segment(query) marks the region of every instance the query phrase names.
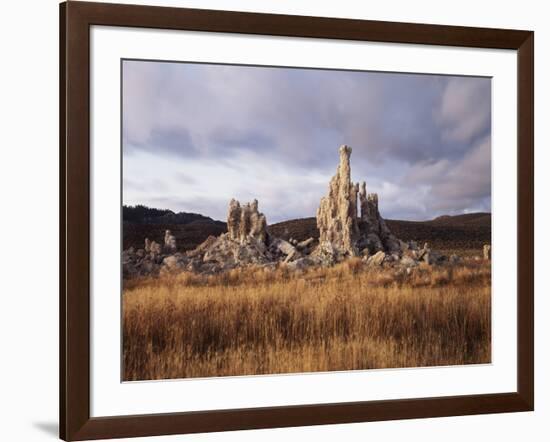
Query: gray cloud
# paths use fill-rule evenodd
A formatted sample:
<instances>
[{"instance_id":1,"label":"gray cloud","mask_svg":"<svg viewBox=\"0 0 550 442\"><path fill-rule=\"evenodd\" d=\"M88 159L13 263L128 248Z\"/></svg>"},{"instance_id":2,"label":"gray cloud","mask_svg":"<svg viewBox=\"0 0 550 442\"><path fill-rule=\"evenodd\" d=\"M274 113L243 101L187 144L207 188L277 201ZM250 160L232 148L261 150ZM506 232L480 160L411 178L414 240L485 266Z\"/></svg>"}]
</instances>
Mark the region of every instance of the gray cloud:
<instances>
[{"instance_id":1,"label":"gray cloud","mask_svg":"<svg viewBox=\"0 0 550 442\"><path fill-rule=\"evenodd\" d=\"M443 94L440 108L438 116L444 127L443 138L450 141L463 142L470 142L481 135L487 135L490 128L490 115L491 85L489 81L472 81L468 78L458 77L449 80Z\"/></svg>"},{"instance_id":2,"label":"gray cloud","mask_svg":"<svg viewBox=\"0 0 550 442\"><path fill-rule=\"evenodd\" d=\"M183 172L178 172L176 176L177 181L184 184L189 185L193 185L198 183L197 179L188 174L187 174Z\"/></svg>"},{"instance_id":3,"label":"gray cloud","mask_svg":"<svg viewBox=\"0 0 550 442\"><path fill-rule=\"evenodd\" d=\"M490 182L491 80L485 78L236 66L129 61L125 61L123 71L123 139L124 161L133 162L132 172L140 167L136 152L153 154L181 165L181 173L195 181L186 183L189 195L182 195L182 188L171 187L166 198L190 203L197 195L192 193L209 176L196 176L189 166L193 161L209 161L241 170L243 178L259 162L286 170L298 176L314 172L326 176L332 174L336 166L338 145L347 143L353 147L352 164L354 180L366 179L369 189L381 193L381 206L389 217L415 219L428 218L444 213L456 213L490 208ZM246 181L272 218L311 216L316 197L325 193L327 182L301 183L302 189L291 188L291 180L276 180L276 191L262 183L262 177L257 177L257 185ZM147 199L147 191L141 191L139 198ZM213 210L211 205L204 203L204 210Z\"/></svg>"}]
</instances>

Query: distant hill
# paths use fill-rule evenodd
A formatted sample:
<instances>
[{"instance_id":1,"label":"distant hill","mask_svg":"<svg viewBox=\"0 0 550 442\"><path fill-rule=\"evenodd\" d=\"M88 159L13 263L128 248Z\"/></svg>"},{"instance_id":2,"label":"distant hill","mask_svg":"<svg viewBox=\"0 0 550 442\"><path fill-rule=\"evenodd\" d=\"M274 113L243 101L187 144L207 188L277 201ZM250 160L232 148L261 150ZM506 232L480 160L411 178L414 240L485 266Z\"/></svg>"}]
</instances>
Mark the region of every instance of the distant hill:
<instances>
[{"instance_id":1,"label":"distant hill","mask_svg":"<svg viewBox=\"0 0 550 442\"><path fill-rule=\"evenodd\" d=\"M178 249L182 251L194 249L211 235L218 236L227 231L226 223L199 214L182 212L176 213L169 210L152 209L144 206L125 207L123 209L123 248L133 247L142 248L146 238L162 243L165 230L169 229L176 238ZM491 242L491 213L473 213L453 216L444 215L427 221L386 220L388 226L397 237L405 241L414 240L421 245L427 241L431 247L442 250L481 250L482 245ZM315 217L285 221L267 226L272 235L286 239L294 238L300 241L312 237L317 240L319 236Z\"/></svg>"},{"instance_id":2,"label":"distant hill","mask_svg":"<svg viewBox=\"0 0 550 442\"><path fill-rule=\"evenodd\" d=\"M226 223L222 222L200 214L183 212L176 213L170 210L164 210L139 205L135 206L123 206L123 250L130 247L143 248L145 237L162 244L164 238L165 230L170 230L175 237L179 250L189 250L193 249L205 240L210 235L217 236L226 231Z\"/></svg>"},{"instance_id":3,"label":"distant hill","mask_svg":"<svg viewBox=\"0 0 550 442\"><path fill-rule=\"evenodd\" d=\"M148 238L162 244L164 240L165 230L170 230L172 234L176 237L177 248L181 251L192 250L207 239L209 235L218 236L227 231L225 223L217 221L206 222L202 221L196 221L186 224L146 224L124 223L123 228L123 250L132 246L137 249L144 247L144 239Z\"/></svg>"},{"instance_id":4,"label":"distant hill","mask_svg":"<svg viewBox=\"0 0 550 442\"><path fill-rule=\"evenodd\" d=\"M416 221L386 220L388 226L397 237L406 241L412 240L416 241L421 245L425 242L429 243L431 247L444 250L477 249L481 249L483 245L491 241L491 213L473 213L453 216L443 216L427 221ZM291 237L301 241L310 237L317 239L319 234L314 217L287 221L271 225L267 228L274 235L287 239Z\"/></svg>"},{"instance_id":5,"label":"distant hill","mask_svg":"<svg viewBox=\"0 0 550 442\"><path fill-rule=\"evenodd\" d=\"M467 225L474 226L472 225L485 226L491 226L491 213L480 212L478 213L474 213L450 216L448 215L439 216L432 220L427 222L433 225L437 225L462 226Z\"/></svg>"},{"instance_id":6,"label":"distant hill","mask_svg":"<svg viewBox=\"0 0 550 442\"><path fill-rule=\"evenodd\" d=\"M137 205L135 206L123 206L123 222L126 222L142 224L188 224L195 221L214 222L212 218L195 213L182 212L176 213L170 210L164 210L155 208L151 208L141 205Z\"/></svg>"}]
</instances>

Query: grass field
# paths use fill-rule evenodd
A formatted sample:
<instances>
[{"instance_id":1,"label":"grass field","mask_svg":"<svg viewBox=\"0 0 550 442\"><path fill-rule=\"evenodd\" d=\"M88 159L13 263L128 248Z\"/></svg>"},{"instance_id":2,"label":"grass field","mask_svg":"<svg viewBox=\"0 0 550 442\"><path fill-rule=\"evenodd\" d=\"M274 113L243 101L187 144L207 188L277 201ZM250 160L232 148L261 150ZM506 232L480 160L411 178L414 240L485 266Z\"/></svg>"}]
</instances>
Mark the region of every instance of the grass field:
<instances>
[{"instance_id":1,"label":"grass field","mask_svg":"<svg viewBox=\"0 0 550 442\"><path fill-rule=\"evenodd\" d=\"M203 276L190 273L126 281L123 296L123 348L124 380L135 380L263 374L487 363L491 360L490 263L466 259L461 265L450 267L417 267L409 274L386 268L368 269L359 259L353 259L331 268L309 270L303 273L293 273L284 268L270 270L247 268L212 276Z\"/></svg>"}]
</instances>

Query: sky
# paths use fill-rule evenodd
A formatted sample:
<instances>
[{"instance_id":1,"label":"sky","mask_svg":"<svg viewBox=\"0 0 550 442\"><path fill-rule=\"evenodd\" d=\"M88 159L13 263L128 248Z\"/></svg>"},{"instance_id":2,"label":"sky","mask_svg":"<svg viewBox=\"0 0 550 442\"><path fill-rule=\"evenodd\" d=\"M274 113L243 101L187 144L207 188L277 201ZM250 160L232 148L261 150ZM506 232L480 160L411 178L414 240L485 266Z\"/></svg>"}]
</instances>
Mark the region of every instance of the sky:
<instances>
[{"instance_id":1,"label":"sky","mask_svg":"<svg viewBox=\"0 0 550 442\"><path fill-rule=\"evenodd\" d=\"M314 216L320 200L327 192L329 181L336 171L339 145L346 144L352 147L351 166L353 181L367 181L367 191L378 193L381 216L390 219L425 220L439 216L491 210L491 80L487 78L395 73L139 61L124 60L122 101L123 203L129 205L142 204L156 208L198 213L225 221L229 199L235 198L242 202L257 200L269 223Z\"/></svg>"}]
</instances>

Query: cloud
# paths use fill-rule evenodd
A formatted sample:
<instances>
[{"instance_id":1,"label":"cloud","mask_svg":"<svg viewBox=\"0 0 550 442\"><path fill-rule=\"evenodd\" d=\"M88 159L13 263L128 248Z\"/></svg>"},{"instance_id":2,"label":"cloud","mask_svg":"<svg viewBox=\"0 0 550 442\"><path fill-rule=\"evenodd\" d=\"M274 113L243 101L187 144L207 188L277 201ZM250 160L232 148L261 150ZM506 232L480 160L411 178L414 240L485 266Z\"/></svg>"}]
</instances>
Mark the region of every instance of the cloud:
<instances>
[{"instance_id":1,"label":"cloud","mask_svg":"<svg viewBox=\"0 0 550 442\"><path fill-rule=\"evenodd\" d=\"M456 77L449 80L444 91L439 112L439 118L443 126L443 139L458 142L469 142L481 135L486 135L490 128L491 84L489 79L473 81L469 78L463 77Z\"/></svg>"},{"instance_id":2,"label":"cloud","mask_svg":"<svg viewBox=\"0 0 550 442\"><path fill-rule=\"evenodd\" d=\"M123 67L123 148L126 177L136 182L135 173L144 182L155 180L154 171L150 171L152 158L163 158L173 171L165 195L156 195L157 190L145 191L131 198L173 198L191 205L201 188L212 188L207 183L220 181L214 174L219 172L235 181L228 188L248 189L244 196L256 197L272 212L272 218L311 216L329 182L305 181L313 176L328 178L335 172L338 145L347 143L353 147L352 168L355 180L366 180L370 189L381 193L381 207L394 217L408 218L431 217L444 211L461 212L490 206L490 157L491 81L486 78L381 73L157 62L125 61ZM216 194L200 195L205 201L216 199ZM197 166L202 164L216 165L209 170ZM176 172L192 180L178 179ZM156 174L164 176L167 172L159 169Z\"/></svg>"},{"instance_id":3,"label":"cloud","mask_svg":"<svg viewBox=\"0 0 550 442\"><path fill-rule=\"evenodd\" d=\"M463 157L456 161L440 160L434 162L418 163L409 171L402 184L428 189L425 199L427 212L437 214L449 214L462 213L468 211L490 211L491 193L491 143L490 138L486 137L473 146Z\"/></svg>"}]
</instances>

